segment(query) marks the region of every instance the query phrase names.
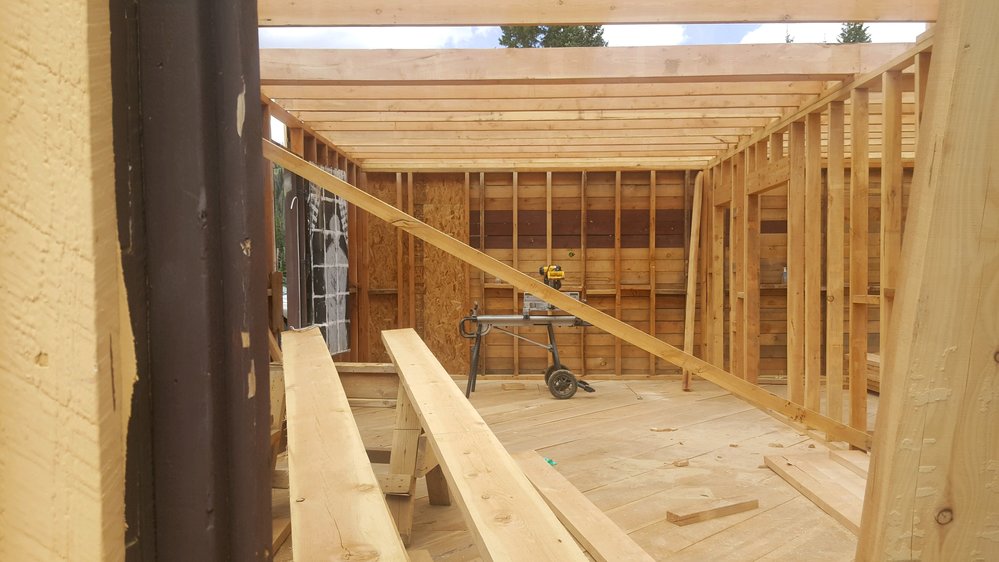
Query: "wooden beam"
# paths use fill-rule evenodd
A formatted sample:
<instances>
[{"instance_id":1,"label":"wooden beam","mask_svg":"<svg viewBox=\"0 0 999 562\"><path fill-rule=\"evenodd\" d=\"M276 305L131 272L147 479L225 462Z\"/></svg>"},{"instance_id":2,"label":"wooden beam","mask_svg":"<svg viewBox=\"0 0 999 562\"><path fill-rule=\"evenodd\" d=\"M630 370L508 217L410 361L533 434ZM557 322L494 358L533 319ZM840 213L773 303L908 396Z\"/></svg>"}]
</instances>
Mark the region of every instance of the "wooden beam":
<instances>
[{"instance_id":1,"label":"wooden beam","mask_svg":"<svg viewBox=\"0 0 999 562\"><path fill-rule=\"evenodd\" d=\"M361 100L391 100L396 99L419 100L485 99L490 100L517 99L661 97L682 97L720 95L819 95L825 88L825 84L817 81L746 81L734 82L658 83L569 85L565 84L523 85L508 85L501 89L488 85L379 85L369 84L339 85L307 84L289 85L275 84L262 86L263 93L273 99L338 99Z\"/></svg>"},{"instance_id":2,"label":"wooden beam","mask_svg":"<svg viewBox=\"0 0 999 562\"><path fill-rule=\"evenodd\" d=\"M409 396L404 387L400 383L396 401L396 421L393 429L392 444L389 462L389 475L406 476L405 485L401 495L387 495L386 500L387 505L403 543L408 545L411 540L415 502L415 492L418 448L419 440L422 430L420 422Z\"/></svg>"},{"instance_id":3,"label":"wooden beam","mask_svg":"<svg viewBox=\"0 0 999 562\"><path fill-rule=\"evenodd\" d=\"M745 0L708 3L696 0L673 0L668 11L656 0L633 1L611 6L596 0L582 0L566 4L541 4L527 0L517 0L493 4L471 4L439 0L424 2L417 6L403 0L380 0L371 3L327 2L316 0L262 0L258 6L258 21L261 26L487 26L508 25L519 26L545 24L583 25L655 23L766 23L864 21L935 21L938 0L884 0L874 3L857 0L833 3L795 3L790 5L773 0Z\"/></svg>"},{"instance_id":4,"label":"wooden beam","mask_svg":"<svg viewBox=\"0 0 999 562\"><path fill-rule=\"evenodd\" d=\"M649 333L652 337L657 337L657 313L656 296L657 282L656 259L656 230L657 188L656 171L652 169L649 173L649 239L648 243L649 291L648 301ZM655 355L649 354L649 375L655 376L657 359Z\"/></svg>"},{"instance_id":5,"label":"wooden beam","mask_svg":"<svg viewBox=\"0 0 999 562\"><path fill-rule=\"evenodd\" d=\"M698 172L695 179L691 223L690 246L687 268L687 277L685 301L684 334L684 340L683 349L685 353L693 354L695 329L695 315L697 299L697 281L698 259L702 211L702 197L704 178L704 172ZM682 387L685 391L690 390L690 372L684 369Z\"/></svg>"},{"instance_id":6,"label":"wooden beam","mask_svg":"<svg viewBox=\"0 0 999 562\"><path fill-rule=\"evenodd\" d=\"M898 277L899 286L886 350L896 361L882 377L891 381L891 392L882 395L877 422L877 445L871 466L857 558L987 559L999 557L996 522L999 506L995 482L999 445L994 432L999 425L999 412L994 405L999 364L996 312L999 293L999 189L994 170L999 144L999 126L994 108L999 89L999 75L991 70L999 51L995 22L999 20L999 4L986 0L957 0L943 4L921 132L916 169Z\"/></svg>"},{"instance_id":7,"label":"wooden beam","mask_svg":"<svg viewBox=\"0 0 999 562\"><path fill-rule=\"evenodd\" d=\"M313 84L392 83L433 84L489 83L493 84L547 82L575 83L740 81L747 80L839 80L870 71L910 48L905 44L853 44L833 45L796 43L772 45L712 45L653 47L620 47L616 48L582 47L570 49L453 49L435 50L413 49L389 50L365 49L261 49L260 54L261 83L266 84L307 82Z\"/></svg>"},{"instance_id":8,"label":"wooden beam","mask_svg":"<svg viewBox=\"0 0 999 562\"><path fill-rule=\"evenodd\" d=\"M522 112L656 110L742 108L796 108L810 100L812 96L796 94L753 94L749 95L723 94L687 97L673 96L653 97L649 96L609 97L584 98L577 96L562 98L441 99L423 100L409 98L399 99L358 99L342 98L314 99L284 98L275 100L283 107L304 119L312 121L312 114L325 112L396 113L416 113L441 112L451 114L478 113L513 113Z\"/></svg>"},{"instance_id":9,"label":"wooden beam","mask_svg":"<svg viewBox=\"0 0 999 562\"><path fill-rule=\"evenodd\" d=\"M730 271L729 293L730 313L729 327L730 371L741 378L745 379L744 350L745 340L744 293L744 268L745 250L744 239L745 235L744 222L746 152L740 152L731 159L730 181L731 201L729 237L730 243L729 261Z\"/></svg>"},{"instance_id":10,"label":"wooden beam","mask_svg":"<svg viewBox=\"0 0 999 562\"><path fill-rule=\"evenodd\" d=\"M743 361L746 380L753 383L758 381L760 366L760 239L761 232L760 213L760 196L748 193L748 189L744 189L743 254L744 273L743 278L743 306L744 324ZM757 169L767 164L767 141L763 141L754 146L755 155L751 167L747 166L747 171Z\"/></svg>"},{"instance_id":11,"label":"wooden beam","mask_svg":"<svg viewBox=\"0 0 999 562\"><path fill-rule=\"evenodd\" d=\"M866 89L853 90L851 102L853 143L850 190L850 291L851 299L849 321L849 356L850 426L867 431L867 366L866 359L868 347L868 305L853 302L853 297L867 295L868 279L868 211L869 174L867 141L868 129L868 108L869 94Z\"/></svg>"},{"instance_id":12,"label":"wooden beam","mask_svg":"<svg viewBox=\"0 0 999 562\"><path fill-rule=\"evenodd\" d=\"M700 169L709 161L709 157L699 158L673 158L651 157L638 159L633 157L609 158L592 157L568 158L503 158L499 159L475 158L460 160L441 160L369 159L361 161L361 165L368 173L379 172L460 172L465 171L488 172L509 172L515 169L522 172L532 171L541 172L577 171L584 169L591 171L616 171L679 170Z\"/></svg>"},{"instance_id":13,"label":"wooden beam","mask_svg":"<svg viewBox=\"0 0 999 562\"><path fill-rule=\"evenodd\" d=\"M402 328L406 325L405 316L406 309L404 306L404 249L403 240L405 233L400 229L396 229L396 285L396 328ZM396 208L402 209L404 204L402 172L396 172Z\"/></svg>"},{"instance_id":14,"label":"wooden beam","mask_svg":"<svg viewBox=\"0 0 999 562\"><path fill-rule=\"evenodd\" d=\"M387 222L412 234L483 271L507 282L521 290L535 295L565 311L578 317L639 348L654 354L668 362L710 381L757 406L777 412L794 420L830 434L830 438L846 441L858 447L867 449L869 440L867 433L849 428L818 413L790 403L786 399L738 378L720 368L686 353L584 303L580 302L437 230L411 216L309 164L276 144L265 140L262 146L266 157L327 190L338 195Z\"/></svg>"},{"instance_id":15,"label":"wooden beam","mask_svg":"<svg viewBox=\"0 0 999 562\"><path fill-rule=\"evenodd\" d=\"M834 419L843 421L844 347L844 298L845 200L844 135L844 102L836 101L829 104L829 154L827 180L827 229L826 297L826 367L828 416Z\"/></svg>"},{"instance_id":16,"label":"wooden beam","mask_svg":"<svg viewBox=\"0 0 999 562\"><path fill-rule=\"evenodd\" d=\"M613 562L621 560L650 562L654 559L643 550L606 515L583 495L584 494L534 451L529 450L514 454L514 459L557 517L576 539L597 562Z\"/></svg>"},{"instance_id":17,"label":"wooden beam","mask_svg":"<svg viewBox=\"0 0 999 562\"><path fill-rule=\"evenodd\" d=\"M549 121L475 121L453 122L444 121L422 122L411 122L390 120L383 122L331 122L313 121L312 123L320 132L357 131L500 131L506 130L521 131L564 131L595 130L618 130L620 135L630 131L653 129L680 129L701 128L706 134L710 128L726 128L762 127L773 121L765 117L671 117L662 115L657 118L641 120L629 119L571 120Z\"/></svg>"},{"instance_id":18,"label":"wooden beam","mask_svg":"<svg viewBox=\"0 0 999 562\"><path fill-rule=\"evenodd\" d=\"M377 557L405 560L405 548L397 532L372 469L344 391L321 333L317 327L299 332L293 331L284 332L289 452L289 475L294 557L303 560L334 559L347 560L361 551Z\"/></svg>"},{"instance_id":19,"label":"wooden beam","mask_svg":"<svg viewBox=\"0 0 999 562\"><path fill-rule=\"evenodd\" d=\"M519 175L517 171L512 172L511 189L512 199L511 203L512 207L512 268L519 271ZM519 375L519 338L515 337L512 342L513 348L513 376ZM518 291L512 290L512 313L516 314L518 310ZM512 332L519 335L519 328L515 327Z\"/></svg>"},{"instance_id":20,"label":"wooden beam","mask_svg":"<svg viewBox=\"0 0 999 562\"><path fill-rule=\"evenodd\" d=\"M725 219L726 209L718 204L713 195L711 211L711 260L710 269L711 281L709 290L711 331L712 337L709 346L708 362L720 367L724 365L724 303L725 299L724 288L725 238ZM722 166L713 168L712 179L713 193L718 194L717 186L723 182Z\"/></svg>"},{"instance_id":21,"label":"wooden beam","mask_svg":"<svg viewBox=\"0 0 999 562\"><path fill-rule=\"evenodd\" d=\"M620 170L615 172L614 197L614 270L613 288L615 292L614 318L620 319L622 308L622 294L621 290L622 280L621 247L621 202L622 176ZM622 349L622 343L620 338L614 338L614 371L615 375L621 375Z\"/></svg>"},{"instance_id":22,"label":"wooden beam","mask_svg":"<svg viewBox=\"0 0 999 562\"><path fill-rule=\"evenodd\" d=\"M408 319L409 327L414 327L417 325L416 308L415 241L415 237L410 233L407 237L407 272L408 294ZM412 217L414 214L415 205L414 198L414 176L413 172L408 172L406 184L406 197L408 213Z\"/></svg>"},{"instance_id":23,"label":"wooden beam","mask_svg":"<svg viewBox=\"0 0 999 562\"><path fill-rule=\"evenodd\" d=\"M790 171L788 192L787 261L787 361L788 397L791 402L808 406L805 402L806 387L805 358L805 262L806 258L805 243L805 226L807 218L805 213L806 167L806 126L802 120L791 123L788 148Z\"/></svg>"},{"instance_id":24,"label":"wooden beam","mask_svg":"<svg viewBox=\"0 0 999 562\"><path fill-rule=\"evenodd\" d=\"M822 169L820 140L821 132L820 114L812 113L805 118L805 147L806 151L804 197L803 253L804 291L804 329L802 333L804 338L805 406L819 412L821 401L822 347L823 338L822 321L822 245L823 237L821 216L823 207L822 194Z\"/></svg>"},{"instance_id":25,"label":"wooden beam","mask_svg":"<svg viewBox=\"0 0 999 562\"><path fill-rule=\"evenodd\" d=\"M441 364L412 329L382 331L382 338L393 363L397 366L402 384L451 487L469 530L479 547L479 555L485 560L588 560L584 555L506 450L462 393Z\"/></svg>"},{"instance_id":26,"label":"wooden beam","mask_svg":"<svg viewBox=\"0 0 999 562\"><path fill-rule=\"evenodd\" d=\"M884 100L883 108L884 136L883 146L880 196L881 204L880 237L880 263L879 290L880 294L879 329L881 364L882 373L891 372L891 364L895 359L887 349L886 343L892 328L891 323L902 242L903 180L904 171L902 159L901 130L901 106L902 90L900 84L900 73L893 71L884 74L883 90ZM890 387L891 381L882 375L880 383L882 388Z\"/></svg>"}]
</instances>

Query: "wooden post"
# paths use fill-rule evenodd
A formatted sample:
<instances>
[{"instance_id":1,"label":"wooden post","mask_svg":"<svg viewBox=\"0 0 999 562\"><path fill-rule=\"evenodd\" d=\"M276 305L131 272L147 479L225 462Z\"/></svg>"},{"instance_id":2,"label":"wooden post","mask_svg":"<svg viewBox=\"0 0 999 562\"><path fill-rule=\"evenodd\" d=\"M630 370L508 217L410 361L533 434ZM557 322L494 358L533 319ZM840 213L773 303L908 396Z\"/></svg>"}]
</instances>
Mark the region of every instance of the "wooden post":
<instances>
[{"instance_id":1,"label":"wooden post","mask_svg":"<svg viewBox=\"0 0 999 562\"><path fill-rule=\"evenodd\" d=\"M820 412L821 396L822 345L823 338L822 321L822 180L821 113L811 113L806 118L805 142L806 153L804 205L804 276L805 286L804 313L805 325L804 329L805 369L805 407Z\"/></svg>"},{"instance_id":2,"label":"wooden post","mask_svg":"<svg viewBox=\"0 0 999 562\"><path fill-rule=\"evenodd\" d=\"M403 385L399 385L396 406L396 420L393 432L392 446L389 463L389 474L409 475L410 482L408 495L387 495L386 500L404 544L409 544L411 540L415 497L416 466L419 438L422 428L417 414Z\"/></svg>"},{"instance_id":3,"label":"wooden post","mask_svg":"<svg viewBox=\"0 0 999 562\"><path fill-rule=\"evenodd\" d=\"M648 307L649 321L649 334L657 338L656 315L656 221L656 170L650 172L649 217L649 303ZM654 376L656 372L656 365L657 359L653 354L649 354L649 374Z\"/></svg>"},{"instance_id":4,"label":"wooden post","mask_svg":"<svg viewBox=\"0 0 999 562\"><path fill-rule=\"evenodd\" d=\"M875 435L876 439L856 559L993 560L999 558L997 471L999 456L997 392L999 325L995 320L999 293L999 184L995 177L999 129L994 110L999 88L999 73L992 71L999 49L994 23L999 20L999 5L990 0L954 0L942 4L923 125L920 134L912 200L900 264L898 293L887 345L889 354L896 359L884 377L891 381L891 392L882 394Z\"/></svg>"},{"instance_id":5,"label":"wooden post","mask_svg":"<svg viewBox=\"0 0 999 562\"><path fill-rule=\"evenodd\" d=\"M695 315L697 295L697 284L698 256L702 208L704 172L699 172L695 179L691 221L690 248L687 269L687 274L684 329L684 351L693 354L695 329ZM683 370L682 388L686 391L690 391L690 370Z\"/></svg>"},{"instance_id":6,"label":"wooden post","mask_svg":"<svg viewBox=\"0 0 999 562\"><path fill-rule=\"evenodd\" d=\"M276 261L275 216L273 169L273 163L263 159L264 225L264 248L267 258L267 271L272 272L276 270ZM271 138L271 124L270 107L266 104L261 104L262 134L265 138Z\"/></svg>"},{"instance_id":7,"label":"wooden post","mask_svg":"<svg viewBox=\"0 0 999 562\"><path fill-rule=\"evenodd\" d=\"M915 60L915 93L916 105L915 109L916 119L916 129L917 143L924 110L928 76L931 63L932 53L928 51L917 53Z\"/></svg>"},{"instance_id":8,"label":"wooden post","mask_svg":"<svg viewBox=\"0 0 999 562\"><path fill-rule=\"evenodd\" d=\"M580 221L580 284L583 290L583 296L585 296L586 281L587 245L587 218L586 199L587 173L582 171L580 181L580 204L581 208ZM580 343L580 359L579 372L580 376L586 375L586 326L579 327Z\"/></svg>"},{"instance_id":9,"label":"wooden post","mask_svg":"<svg viewBox=\"0 0 999 562\"><path fill-rule=\"evenodd\" d=\"M614 218L615 224L614 261L615 314L615 318L621 319L622 298L621 273L621 171L615 172ZM614 343L615 347L615 375L622 375L622 347L621 340L616 338Z\"/></svg>"},{"instance_id":10,"label":"wooden post","mask_svg":"<svg viewBox=\"0 0 999 562\"><path fill-rule=\"evenodd\" d=\"M359 268L358 277L358 301L357 356L360 361L370 361L370 352L369 348L370 334L369 327L370 323L370 277L369 273L370 259L370 248L368 240L368 227L370 214L359 210L356 214L360 224L357 230L359 241L353 245L353 251L360 252L358 263ZM358 185L361 190L368 191L367 174L361 171L358 175Z\"/></svg>"},{"instance_id":11,"label":"wooden post","mask_svg":"<svg viewBox=\"0 0 999 562\"><path fill-rule=\"evenodd\" d=\"M726 208L713 201L711 225L712 230L710 271L711 275L710 300L710 318L712 339L710 345L709 362L719 367L724 367L725 362L724 347L725 336L724 329L724 308L725 304L724 285L725 237ZM724 184L723 164L714 169L712 176L713 193L717 193L719 186Z\"/></svg>"},{"instance_id":12,"label":"wooden post","mask_svg":"<svg viewBox=\"0 0 999 562\"><path fill-rule=\"evenodd\" d=\"M404 277L404 249L403 240L404 232L400 229L396 229L396 295L397 305L396 316L397 328L403 328L406 324L405 316L404 297L405 292L404 287L405 280ZM404 206L402 173L396 173L396 208L402 210Z\"/></svg>"},{"instance_id":13,"label":"wooden post","mask_svg":"<svg viewBox=\"0 0 999 562\"><path fill-rule=\"evenodd\" d=\"M844 295L845 203L845 175L844 162L845 124L844 102L835 100L829 106L827 230L826 331L826 369L828 416L838 421L843 421L843 379Z\"/></svg>"},{"instance_id":14,"label":"wooden post","mask_svg":"<svg viewBox=\"0 0 999 562\"><path fill-rule=\"evenodd\" d=\"M802 120L790 124L789 152L790 164L790 177L788 189L788 251L787 314L788 318L787 349L787 363L788 397L792 403L805 405L805 295L805 221L806 159L805 124Z\"/></svg>"},{"instance_id":15,"label":"wooden post","mask_svg":"<svg viewBox=\"0 0 999 562\"><path fill-rule=\"evenodd\" d=\"M851 138L852 138L850 201L850 290L851 299L849 322L850 326L849 347L850 426L867 431L867 369L868 303L855 297L866 297L868 282L868 248L869 136L869 93L867 89L855 89L852 94Z\"/></svg>"},{"instance_id":16,"label":"wooden post","mask_svg":"<svg viewBox=\"0 0 999 562\"><path fill-rule=\"evenodd\" d=\"M408 260L407 264L408 290L408 318L409 326L415 328L417 324L416 311L416 294L415 263L416 259L415 248L415 237L409 234L408 239ZM410 171L407 175L407 206L409 215L414 216L415 203L414 196L414 174Z\"/></svg>"},{"instance_id":17,"label":"wooden post","mask_svg":"<svg viewBox=\"0 0 999 562\"><path fill-rule=\"evenodd\" d=\"M730 283L729 288L730 316L730 352L731 372L741 378L746 378L744 362L744 341L745 327L744 304L744 236L745 170L746 152L739 152L731 160L730 249Z\"/></svg>"},{"instance_id":18,"label":"wooden post","mask_svg":"<svg viewBox=\"0 0 999 562\"><path fill-rule=\"evenodd\" d=\"M518 172L512 172L512 219L513 223L512 236L512 260L513 268L519 270L519 179ZM513 337L513 376L519 376L519 339ZM518 290L515 287L511 288L512 294L512 314L518 313ZM514 334L519 334L519 328L513 328Z\"/></svg>"},{"instance_id":19,"label":"wooden post","mask_svg":"<svg viewBox=\"0 0 999 562\"><path fill-rule=\"evenodd\" d=\"M744 208L745 212L744 229L744 284L743 288L744 326L744 361L746 380L753 383L758 381L760 362L760 238L761 234L760 211L760 194L748 194L748 189L744 189ZM759 169L767 165L767 140L755 144L753 169Z\"/></svg>"},{"instance_id":20,"label":"wooden post","mask_svg":"<svg viewBox=\"0 0 999 562\"><path fill-rule=\"evenodd\" d=\"M902 88L900 71L891 71L883 74L883 139L882 143L880 247L880 314L879 329L881 373L891 372L891 364L894 360L886 348L887 337L891 330L891 321L896 285L899 256L901 251L902 233L903 166L902 159ZM880 379L881 388L885 389L892 383L882 375Z\"/></svg>"}]
</instances>

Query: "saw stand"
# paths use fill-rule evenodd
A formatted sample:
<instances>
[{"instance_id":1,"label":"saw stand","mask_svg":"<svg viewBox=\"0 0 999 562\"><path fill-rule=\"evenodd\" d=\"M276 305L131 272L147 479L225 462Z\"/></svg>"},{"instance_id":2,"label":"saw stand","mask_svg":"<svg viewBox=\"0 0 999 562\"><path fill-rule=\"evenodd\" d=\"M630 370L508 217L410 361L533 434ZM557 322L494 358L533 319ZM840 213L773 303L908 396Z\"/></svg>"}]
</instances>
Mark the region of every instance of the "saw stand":
<instances>
[{"instance_id":1,"label":"saw stand","mask_svg":"<svg viewBox=\"0 0 999 562\"><path fill-rule=\"evenodd\" d=\"M462 337L475 340L472 349L469 375L465 394L467 398L475 389L482 338L494 329L533 345L546 349L552 355L552 364L545 370L545 382L551 394L558 399L567 399L572 397L580 387L587 392L596 392L587 382L579 379L561 363L554 332L554 327L586 326L591 325L574 316L566 315L530 314L531 310L539 308L539 302L545 309L552 310L549 305L528 294L525 298L524 312L520 315L477 315L478 304L476 303L469 316L464 317L459 324L459 331ZM526 326L546 326L548 338L547 344L524 337L507 329Z\"/></svg>"}]
</instances>

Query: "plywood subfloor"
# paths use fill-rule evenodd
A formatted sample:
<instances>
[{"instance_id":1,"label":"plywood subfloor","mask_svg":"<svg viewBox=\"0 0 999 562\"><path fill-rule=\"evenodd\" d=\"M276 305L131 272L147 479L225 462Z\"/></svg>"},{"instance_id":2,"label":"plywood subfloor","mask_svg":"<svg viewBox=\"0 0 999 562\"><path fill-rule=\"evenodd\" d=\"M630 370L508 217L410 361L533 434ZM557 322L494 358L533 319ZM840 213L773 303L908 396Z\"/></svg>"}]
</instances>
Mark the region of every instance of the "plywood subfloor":
<instances>
[{"instance_id":1,"label":"plywood subfloor","mask_svg":"<svg viewBox=\"0 0 999 562\"><path fill-rule=\"evenodd\" d=\"M505 387L498 381L481 381L471 400L510 452L534 448L557 463L556 468L657 560L852 560L857 537L764 466L763 455L823 451L826 446L706 382L696 382L694 392L683 393L677 381L596 381L597 394L580 394L569 400L555 401L541 384L531 381ZM422 481L418 496L411 549L426 549L438 560L478 560L478 553L457 508L429 506ZM759 509L681 527L666 521L666 511L698 500L749 496L759 500ZM394 410L358 407L354 412L367 447L390 445ZM291 560L291 538L274 560Z\"/></svg>"}]
</instances>

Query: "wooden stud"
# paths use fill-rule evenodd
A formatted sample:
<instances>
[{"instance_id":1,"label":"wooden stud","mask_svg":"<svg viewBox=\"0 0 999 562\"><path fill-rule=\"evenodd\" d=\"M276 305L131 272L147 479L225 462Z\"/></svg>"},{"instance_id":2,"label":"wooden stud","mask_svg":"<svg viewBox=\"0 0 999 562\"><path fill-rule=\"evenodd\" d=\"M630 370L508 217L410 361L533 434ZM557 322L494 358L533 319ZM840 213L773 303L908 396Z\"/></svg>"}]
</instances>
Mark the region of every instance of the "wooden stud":
<instances>
[{"instance_id":1,"label":"wooden stud","mask_svg":"<svg viewBox=\"0 0 999 562\"><path fill-rule=\"evenodd\" d=\"M880 265L880 279L879 336L882 373L890 372L894 359L887 350L886 341L892 328L891 323L902 242L903 169L901 136L902 120L902 102L901 73L897 71L885 73L882 91L883 99L883 139L881 176ZM881 388L890 387L891 381L881 376Z\"/></svg>"},{"instance_id":2,"label":"wooden stud","mask_svg":"<svg viewBox=\"0 0 999 562\"><path fill-rule=\"evenodd\" d=\"M549 265L553 263L552 258L552 212L553 208L552 203L552 173L547 171L546 176L545 198L546 196L546 252L545 265Z\"/></svg>"},{"instance_id":3,"label":"wooden stud","mask_svg":"<svg viewBox=\"0 0 999 562\"><path fill-rule=\"evenodd\" d=\"M915 58L915 88L916 107L915 111L916 121L916 134L918 140L919 126L922 121L926 101L925 97L926 95L927 85L931 63L932 53L928 51L924 51L917 54Z\"/></svg>"},{"instance_id":4,"label":"wooden stud","mask_svg":"<svg viewBox=\"0 0 999 562\"><path fill-rule=\"evenodd\" d=\"M725 365L724 343L725 339L724 324L725 313L724 308L725 304L724 281L726 208L720 205L713 205L711 222L712 234L711 242L710 287L710 319L712 339L709 343L709 361L720 368ZM713 194L718 192L717 186L724 181L722 172L725 166L714 167L712 176Z\"/></svg>"},{"instance_id":5,"label":"wooden stud","mask_svg":"<svg viewBox=\"0 0 999 562\"><path fill-rule=\"evenodd\" d=\"M466 283L464 305L466 309L471 308L472 297L471 280L472 280L470 266L466 261L462 265ZM463 199L466 210L465 215L470 217L471 201L471 184L470 173L464 173L464 195ZM470 221L466 220L463 223L464 232L463 237L464 243L470 243L471 231Z\"/></svg>"},{"instance_id":6,"label":"wooden stud","mask_svg":"<svg viewBox=\"0 0 999 562\"><path fill-rule=\"evenodd\" d=\"M513 268L519 270L519 174L515 170L512 174L511 192L512 196L512 260ZM513 374L515 377L520 375L519 360L519 338L514 338L512 343L513 347ZM518 292L515 288L511 288L513 315L518 312L519 305ZM519 335L519 328L514 328L513 333Z\"/></svg>"},{"instance_id":7,"label":"wooden stud","mask_svg":"<svg viewBox=\"0 0 999 562\"><path fill-rule=\"evenodd\" d=\"M580 283L582 287L585 295L587 263L587 216L586 199L587 177L586 170L580 173L580 206L581 210L580 217ZM586 376L586 326L579 327L580 341L580 366L579 368L580 376Z\"/></svg>"},{"instance_id":8,"label":"wooden stud","mask_svg":"<svg viewBox=\"0 0 999 562\"><path fill-rule=\"evenodd\" d=\"M806 171L805 122L797 121L789 125L790 134L788 150L790 161L790 179L788 189L788 202L787 315L788 319L787 348L787 362L788 392L789 400L796 404L805 404L805 260L805 205Z\"/></svg>"},{"instance_id":9,"label":"wooden stud","mask_svg":"<svg viewBox=\"0 0 999 562\"><path fill-rule=\"evenodd\" d=\"M845 197L844 141L845 125L844 102L837 101L829 104L829 123L827 213L826 336L826 369L828 416L838 421L843 421L843 415L844 301Z\"/></svg>"},{"instance_id":10,"label":"wooden stud","mask_svg":"<svg viewBox=\"0 0 999 562\"><path fill-rule=\"evenodd\" d=\"M351 361L359 361L360 319L359 305L361 290L359 279L360 275L359 266L363 252L352 251L348 252L348 286L353 292L353 297L349 299L349 351L348 355ZM348 240L361 241L359 212L355 205L348 203ZM348 182L352 185L357 186L356 169L352 162L346 164ZM311 144L311 153L315 158L315 143L314 138ZM364 246L355 246L359 248Z\"/></svg>"},{"instance_id":11,"label":"wooden stud","mask_svg":"<svg viewBox=\"0 0 999 562\"><path fill-rule=\"evenodd\" d=\"M371 360L369 347L370 337L370 262L371 256L368 238L370 215L366 212L356 212L356 217L359 221L359 227L356 232L359 238L358 242L353 245L353 251L361 253L358 260L358 287L357 294L359 302L358 308L357 347L357 356L359 360L367 361ZM364 191L368 191L367 174L361 171L358 175L358 187Z\"/></svg>"},{"instance_id":12,"label":"wooden stud","mask_svg":"<svg viewBox=\"0 0 999 562\"><path fill-rule=\"evenodd\" d=\"M867 295L868 279L868 215L869 195L868 114L869 92L865 89L853 90L851 102L852 116L852 158L850 192L850 297ZM867 431L867 391L868 305L851 302L849 321L849 376L850 398L850 426L860 430Z\"/></svg>"},{"instance_id":13,"label":"wooden stud","mask_svg":"<svg viewBox=\"0 0 999 562\"><path fill-rule=\"evenodd\" d=\"M618 170L615 174L614 197L614 218L615 222L614 229L615 234L614 251L614 279L615 301L615 318L621 319L622 303L622 280L621 257L621 186L622 175ZM615 355L614 372L618 375L622 375L622 344L620 339L616 338L614 343L615 347Z\"/></svg>"},{"instance_id":14,"label":"wooden stud","mask_svg":"<svg viewBox=\"0 0 999 562\"><path fill-rule=\"evenodd\" d=\"M268 272L275 271L277 259L275 233L275 200L273 174L273 164L265 159L263 163L264 231L264 250L267 256L266 265ZM261 104L261 111L262 137L271 138L271 126L270 109L267 104Z\"/></svg>"},{"instance_id":15,"label":"wooden stud","mask_svg":"<svg viewBox=\"0 0 999 562\"><path fill-rule=\"evenodd\" d=\"M478 175L479 181L479 251L485 254L485 240L486 236L485 223L485 205L486 199L485 195L486 189L485 174L480 172ZM487 314L488 310L485 272L480 270L481 308L481 314ZM487 364L488 354L488 346L481 346L480 351L480 362L483 374L487 374L485 369Z\"/></svg>"},{"instance_id":16,"label":"wooden stud","mask_svg":"<svg viewBox=\"0 0 999 562\"><path fill-rule=\"evenodd\" d=\"M684 352L693 354L695 329L694 325L697 296L697 281L698 255L700 243L700 230L702 214L702 196L705 172L699 172L695 178L693 199L689 257L687 267L687 274L684 328ZM690 390L690 373L687 369L683 373L682 388L686 391Z\"/></svg>"},{"instance_id":17,"label":"wooden stud","mask_svg":"<svg viewBox=\"0 0 999 562\"><path fill-rule=\"evenodd\" d=\"M406 324L405 313L407 309L404 306L404 254L403 237L405 233L400 228L396 232L396 298L397 302L396 311L396 328L403 328ZM403 187L402 173L396 173L396 208L401 210L404 208Z\"/></svg>"},{"instance_id":18,"label":"wooden stud","mask_svg":"<svg viewBox=\"0 0 999 562\"><path fill-rule=\"evenodd\" d=\"M745 318L744 313L744 270L745 248L744 242L745 232L744 226L745 212L745 174L746 152L740 152L731 158L730 185L731 192L730 227L730 251L729 255L730 269L729 297L730 309L730 339L729 343L731 372L742 378L746 378L744 347Z\"/></svg>"},{"instance_id":19,"label":"wooden stud","mask_svg":"<svg viewBox=\"0 0 999 562\"><path fill-rule=\"evenodd\" d=\"M649 171L650 190L649 197L649 267L649 301L648 305L649 325L649 334L657 338L656 323L657 318L656 303L657 274L656 269L656 190L656 171ZM649 374L653 377L656 373L656 366L657 358L649 353Z\"/></svg>"},{"instance_id":20,"label":"wooden stud","mask_svg":"<svg viewBox=\"0 0 999 562\"><path fill-rule=\"evenodd\" d=\"M999 188L994 169L999 136L994 109L999 75L992 71L999 49L994 23L999 19L999 4L986 0L959 0L943 3L918 152L918 161L899 274L899 285L887 352L896 359L884 378L891 380L891 390L881 396L875 435L877 445L871 465L856 559L990 560L999 556L996 528L999 499L996 489L999 415L995 402L999 364L996 311L999 295Z\"/></svg>"},{"instance_id":21,"label":"wooden stud","mask_svg":"<svg viewBox=\"0 0 999 562\"><path fill-rule=\"evenodd\" d=\"M760 238L761 234L760 211L760 194L751 194L744 188L744 230L743 241L744 251L743 266L744 270L743 281L743 305L744 325L743 362L746 380L753 383L758 382L760 354ZM767 142L763 141L755 146L755 162L752 168L759 169L767 165Z\"/></svg>"},{"instance_id":22,"label":"wooden stud","mask_svg":"<svg viewBox=\"0 0 999 562\"><path fill-rule=\"evenodd\" d=\"M407 265L408 269L407 273L408 283L408 319L409 327L415 328L417 324L416 311L416 286L415 263L416 259L415 248L415 237L409 234L407 252L408 258ZM414 196L414 174L410 171L407 175L407 188L406 196L408 212L409 216L414 216L415 203Z\"/></svg>"},{"instance_id":23,"label":"wooden stud","mask_svg":"<svg viewBox=\"0 0 999 562\"><path fill-rule=\"evenodd\" d=\"M822 193L821 114L813 113L806 116L805 131L805 147L806 153L804 195L804 264L804 328L803 332L805 357L804 367L805 375L805 407L819 412L821 400L822 345L823 341L822 318Z\"/></svg>"},{"instance_id":24,"label":"wooden stud","mask_svg":"<svg viewBox=\"0 0 999 562\"><path fill-rule=\"evenodd\" d=\"M504 280L518 289L537 295L544 300L645 351L650 352L680 368L685 369L762 408L774 411L815 429L826 432L830 439L845 441L860 448L869 448L870 437L866 432L847 427L820 414L790 403L784 398L732 375L720 368L695 357L624 322L546 286L535 278L524 274L504 263L480 252L388 204L342 181L297 157L274 143L264 140L262 144L265 157L396 226L487 273Z\"/></svg>"}]
</instances>

